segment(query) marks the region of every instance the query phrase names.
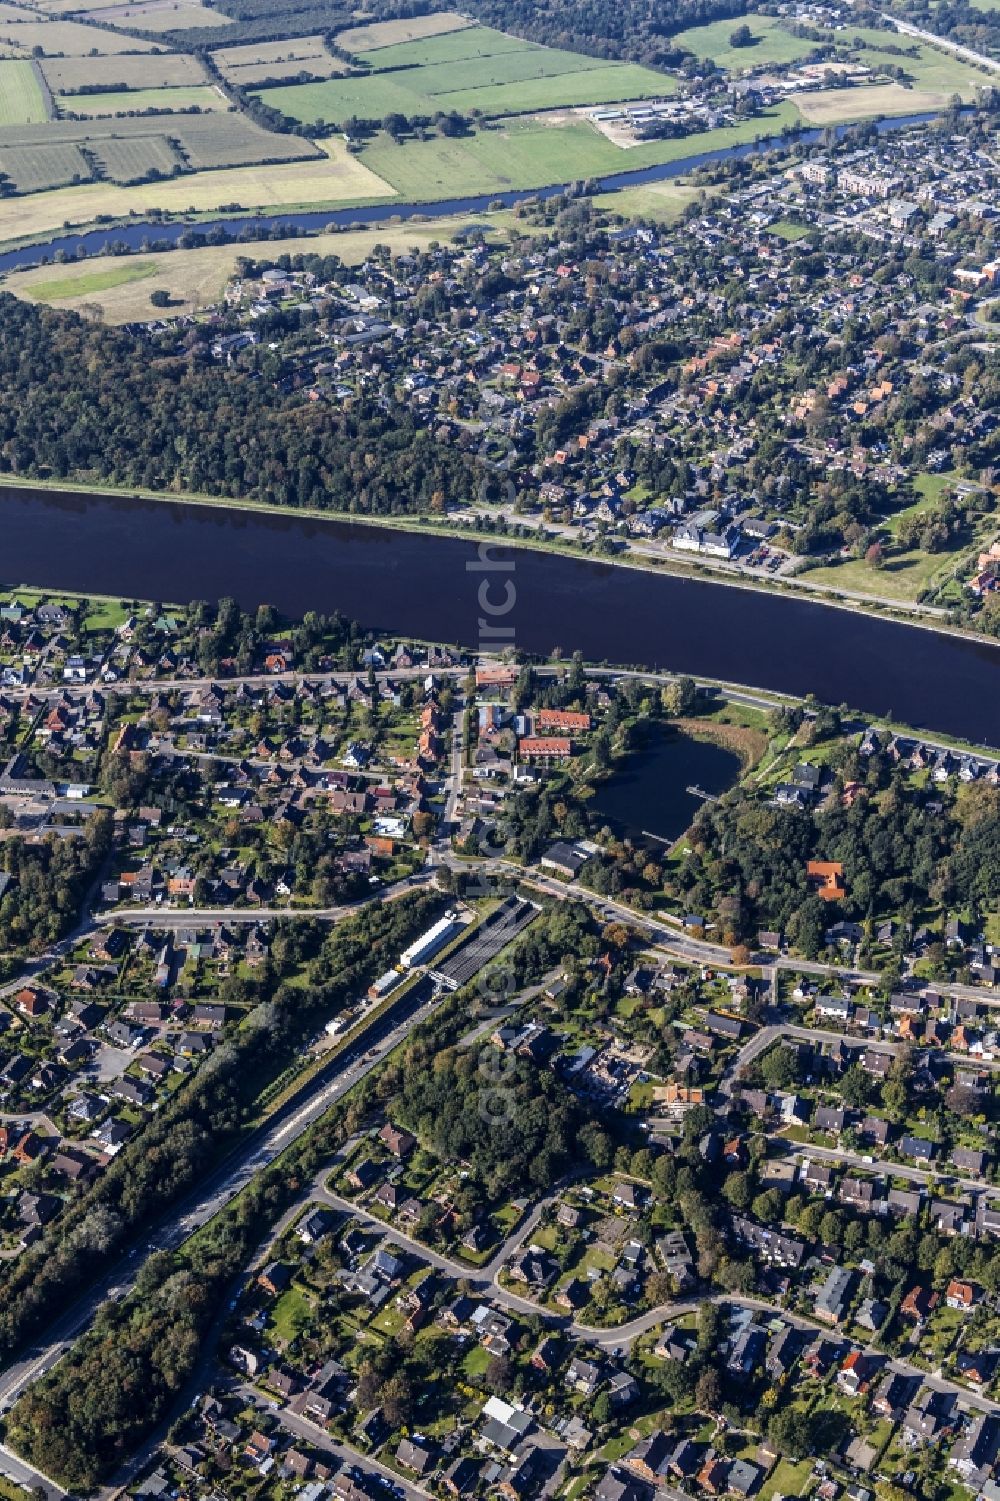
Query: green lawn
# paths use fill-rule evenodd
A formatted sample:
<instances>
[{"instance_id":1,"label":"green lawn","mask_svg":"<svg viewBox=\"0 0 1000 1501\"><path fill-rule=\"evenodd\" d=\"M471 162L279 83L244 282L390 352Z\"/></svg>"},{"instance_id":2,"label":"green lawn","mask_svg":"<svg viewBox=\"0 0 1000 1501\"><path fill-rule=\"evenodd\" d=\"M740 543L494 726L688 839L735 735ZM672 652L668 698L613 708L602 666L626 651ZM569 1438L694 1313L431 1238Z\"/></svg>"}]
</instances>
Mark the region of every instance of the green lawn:
<instances>
[{"instance_id":1,"label":"green lawn","mask_svg":"<svg viewBox=\"0 0 1000 1501\"><path fill-rule=\"evenodd\" d=\"M809 227L786 220L782 220L771 226L769 232L789 242L794 242L807 237L810 233Z\"/></svg>"},{"instance_id":2,"label":"green lawn","mask_svg":"<svg viewBox=\"0 0 1000 1501\"><path fill-rule=\"evenodd\" d=\"M815 49L815 43L794 36L775 18L755 15L717 21L677 33L672 39L675 45L685 49L700 59L709 58L723 69L739 71L766 63L788 63L807 56ZM744 22L750 26L754 41L753 45L737 48L732 47L729 40L735 29Z\"/></svg>"},{"instance_id":3,"label":"green lawn","mask_svg":"<svg viewBox=\"0 0 1000 1501\"><path fill-rule=\"evenodd\" d=\"M952 580L955 571L975 550L978 543L984 543L995 534L995 521L988 516L978 528L978 536L961 536L951 548L927 554L916 548L890 554L882 568L876 571L865 560L849 559L811 570L804 576L809 580L892 599L915 601L929 588L942 589ZM887 524L890 534L903 515L935 503L931 496L902 513Z\"/></svg>"},{"instance_id":4,"label":"green lawn","mask_svg":"<svg viewBox=\"0 0 1000 1501\"><path fill-rule=\"evenodd\" d=\"M196 106L203 111L224 111L229 108L228 101L213 87L206 85L183 86L126 90L89 95L75 94L56 94L56 101L61 111L85 117L100 117L143 112L151 110L166 112L186 110Z\"/></svg>"},{"instance_id":5,"label":"green lawn","mask_svg":"<svg viewBox=\"0 0 1000 1501\"><path fill-rule=\"evenodd\" d=\"M35 66L30 60L5 60L0 62L0 125L19 125L44 123L48 118L44 95Z\"/></svg>"},{"instance_id":6,"label":"green lawn","mask_svg":"<svg viewBox=\"0 0 1000 1501\"><path fill-rule=\"evenodd\" d=\"M85 275L67 276L33 284L30 293L32 299L39 301L57 301L62 299L104 291L114 287L144 279L154 274L157 268L155 262L135 260L130 257L110 269Z\"/></svg>"},{"instance_id":7,"label":"green lawn","mask_svg":"<svg viewBox=\"0 0 1000 1501\"><path fill-rule=\"evenodd\" d=\"M277 1338L284 1344L290 1343L309 1325L312 1315L311 1303L304 1293L295 1287L290 1287L274 1304L271 1314L271 1323Z\"/></svg>"}]
</instances>

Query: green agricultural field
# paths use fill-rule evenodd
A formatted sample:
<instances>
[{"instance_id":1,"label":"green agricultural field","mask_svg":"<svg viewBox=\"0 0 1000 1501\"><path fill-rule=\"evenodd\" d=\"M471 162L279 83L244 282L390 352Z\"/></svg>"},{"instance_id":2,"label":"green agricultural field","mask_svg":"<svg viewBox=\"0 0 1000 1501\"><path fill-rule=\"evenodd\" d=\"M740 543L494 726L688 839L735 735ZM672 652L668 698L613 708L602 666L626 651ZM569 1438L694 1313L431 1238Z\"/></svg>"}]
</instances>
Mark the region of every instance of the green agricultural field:
<instances>
[{"instance_id":1,"label":"green agricultural field","mask_svg":"<svg viewBox=\"0 0 1000 1501\"><path fill-rule=\"evenodd\" d=\"M472 90L534 79L543 79L603 67L600 60L564 50L538 47L528 47L523 49L490 56L474 57L408 70L397 78L399 82L418 95L432 97L461 90Z\"/></svg>"},{"instance_id":2,"label":"green agricultural field","mask_svg":"<svg viewBox=\"0 0 1000 1501\"><path fill-rule=\"evenodd\" d=\"M757 15L717 21L677 33L672 42L700 59L708 58L724 69L738 71L763 64L793 62L810 54L817 44L794 36L775 18ZM753 45L734 49L728 40L736 27L744 23L748 24L755 40Z\"/></svg>"},{"instance_id":3,"label":"green agricultural field","mask_svg":"<svg viewBox=\"0 0 1000 1501\"><path fill-rule=\"evenodd\" d=\"M48 118L45 99L36 69L31 61L0 61L0 125L42 123Z\"/></svg>"},{"instance_id":4,"label":"green agricultural field","mask_svg":"<svg viewBox=\"0 0 1000 1501\"><path fill-rule=\"evenodd\" d=\"M321 120L343 123L353 116L367 120L380 120L394 111L409 117L446 108L468 113L477 108L485 115L518 114L570 106L658 96L673 91L674 81L651 70L628 64L611 64L558 49L522 45L502 52L453 58L449 61L380 72L361 78L340 79L264 90L259 97L291 118L309 125ZM458 33L458 41L477 32Z\"/></svg>"},{"instance_id":5,"label":"green agricultural field","mask_svg":"<svg viewBox=\"0 0 1000 1501\"><path fill-rule=\"evenodd\" d=\"M184 110L195 106L204 111L227 111L230 107L228 100L213 86L205 85L139 89L95 94L58 94L55 99L61 112L91 118L141 112L151 110L169 112Z\"/></svg>"},{"instance_id":6,"label":"green agricultural field","mask_svg":"<svg viewBox=\"0 0 1000 1501\"><path fill-rule=\"evenodd\" d=\"M368 78L335 79L328 81L268 89L257 95L269 106L302 123L313 126L318 120L341 122L353 117L380 120L392 113L408 115L424 105L410 90L400 86L388 77L377 76Z\"/></svg>"},{"instance_id":7,"label":"green agricultural field","mask_svg":"<svg viewBox=\"0 0 1000 1501\"><path fill-rule=\"evenodd\" d=\"M470 26L460 30L419 40L382 47L376 51L361 54L359 60L377 71L401 67L425 66L474 57L488 56L533 49L536 45L490 27L482 26Z\"/></svg>"},{"instance_id":8,"label":"green agricultural field","mask_svg":"<svg viewBox=\"0 0 1000 1501\"><path fill-rule=\"evenodd\" d=\"M45 302L59 301L73 297L86 296L147 278L155 274L157 267L155 262L126 257L118 264L104 270L77 275L72 275L34 283L30 294L33 300Z\"/></svg>"},{"instance_id":9,"label":"green agricultural field","mask_svg":"<svg viewBox=\"0 0 1000 1501\"><path fill-rule=\"evenodd\" d=\"M590 69L584 72L526 81L522 83L438 95L435 101L438 108L453 109L465 114L476 107L488 116L531 113L559 108L614 103L623 101L664 97L675 92L676 84L674 78L637 65L626 64Z\"/></svg>"},{"instance_id":10,"label":"green agricultural field","mask_svg":"<svg viewBox=\"0 0 1000 1501\"><path fill-rule=\"evenodd\" d=\"M778 134L785 125L798 122L798 114L787 102L756 119L691 137L649 143L623 151L585 122L550 124L534 120L513 120L462 138L439 137L397 145L381 135L362 152L359 160L394 186L403 200L427 201L459 194L534 188L681 160L694 154L752 140L756 134Z\"/></svg>"}]
</instances>

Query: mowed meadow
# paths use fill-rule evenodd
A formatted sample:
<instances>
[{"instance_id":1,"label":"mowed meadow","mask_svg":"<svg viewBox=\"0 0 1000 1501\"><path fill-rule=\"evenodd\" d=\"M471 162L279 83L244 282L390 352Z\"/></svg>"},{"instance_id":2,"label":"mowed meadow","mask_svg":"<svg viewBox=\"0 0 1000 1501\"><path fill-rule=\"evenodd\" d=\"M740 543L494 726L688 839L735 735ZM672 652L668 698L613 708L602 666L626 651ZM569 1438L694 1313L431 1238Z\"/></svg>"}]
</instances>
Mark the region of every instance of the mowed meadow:
<instances>
[{"instance_id":1,"label":"mowed meadow","mask_svg":"<svg viewBox=\"0 0 1000 1501\"><path fill-rule=\"evenodd\" d=\"M395 113L408 118L450 111L496 117L562 107L661 97L676 91L671 76L630 63L614 63L561 49L540 46L485 26L464 26L452 32L371 48L364 47L363 28L354 33L357 62L368 65L368 74L266 89L259 97L286 116L308 126L323 122L345 124L352 120L378 122Z\"/></svg>"}]
</instances>

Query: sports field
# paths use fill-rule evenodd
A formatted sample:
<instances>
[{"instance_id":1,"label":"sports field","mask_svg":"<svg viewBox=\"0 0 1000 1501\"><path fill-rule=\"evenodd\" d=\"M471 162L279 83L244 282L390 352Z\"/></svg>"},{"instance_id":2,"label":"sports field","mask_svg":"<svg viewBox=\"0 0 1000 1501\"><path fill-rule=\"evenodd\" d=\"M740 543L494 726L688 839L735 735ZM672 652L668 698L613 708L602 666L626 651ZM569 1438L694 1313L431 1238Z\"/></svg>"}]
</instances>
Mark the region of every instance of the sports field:
<instances>
[{"instance_id":1,"label":"sports field","mask_svg":"<svg viewBox=\"0 0 1000 1501\"><path fill-rule=\"evenodd\" d=\"M132 89L120 92L106 92L94 94L59 94L55 96L61 114L69 113L88 118L94 118L148 111L172 112L196 107L204 111L227 111L232 107L216 87L207 84L175 87Z\"/></svg>"},{"instance_id":2,"label":"sports field","mask_svg":"<svg viewBox=\"0 0 1000 1501\"><path fill-rule=\"evenodd\" d=\"M365 52L423 37L460 30L474 23L454 12L446 11L404 20L391 20L347 29L336 33L336 44L348 52Z\"/></svg>"},{"instance_id":3,"label":"sports field","mask_svg":"<svg viewBox=\"0 0 1000 1501\"><path fill-rule=\"evenodd\" d=\"M0 125L42 123L48 118L44 94L34 65L30 60L0 61Z\"/></svg>"}]
</instances>

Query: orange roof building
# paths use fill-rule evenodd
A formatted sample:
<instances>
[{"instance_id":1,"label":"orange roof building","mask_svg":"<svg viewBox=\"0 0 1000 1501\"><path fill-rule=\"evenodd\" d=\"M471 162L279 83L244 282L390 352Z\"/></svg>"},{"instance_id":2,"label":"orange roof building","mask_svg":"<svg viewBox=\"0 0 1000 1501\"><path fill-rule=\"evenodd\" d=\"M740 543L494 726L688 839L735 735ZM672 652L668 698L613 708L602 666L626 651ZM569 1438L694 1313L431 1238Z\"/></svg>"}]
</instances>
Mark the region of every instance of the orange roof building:
<instances>
[{"instance_id":1,"label":"orange roof building","mask_svg":"<svg viewBox=\"0 0 1000 1501\"><path fill-rule=\"evenodd\" d=\"M840 862L812 860L807 863L806 873L808 880L822 900L834 901L843 899L846 895L846 886L844 881L843 866Z\"/></svg>"}]
</instances>

